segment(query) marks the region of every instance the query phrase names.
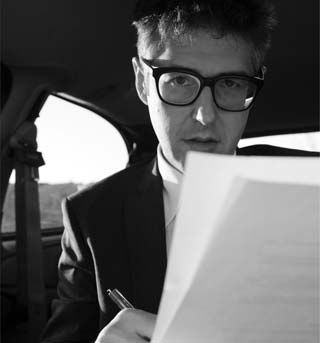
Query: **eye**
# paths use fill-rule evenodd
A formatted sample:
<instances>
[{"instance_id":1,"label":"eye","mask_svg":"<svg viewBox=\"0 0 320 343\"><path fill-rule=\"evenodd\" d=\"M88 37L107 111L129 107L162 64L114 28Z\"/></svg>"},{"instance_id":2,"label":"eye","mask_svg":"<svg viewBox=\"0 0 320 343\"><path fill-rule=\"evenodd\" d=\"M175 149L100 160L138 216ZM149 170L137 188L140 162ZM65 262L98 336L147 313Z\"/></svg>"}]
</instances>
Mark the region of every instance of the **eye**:
<instances>
[{"instance_id":1,"label":"eye","mask_svg":"<svg viewBox=\"0 0 320 343\"><path fill-rule=\"evenodd\" d=\"M167 73L163 75L162 74L161 81L168 85L172 87L193 87L198 85L198 83L196 79L192 76L187 74L179 73Z\"/></svg>"},{"instance_id":2,"label":"eye","mask_svg":"<svg viewBox=\"0 0 320 343\"><path fill-rule=\"evenodd\" d=\"M182 76L178 76L170 80L170 83L174 84L172 85L185 86L191 84L192 78L191 81L189 77Z\"/></svg>"},{"instance_id":3,"label":"eye","mask_svg":"<svg viewBox=\"0 0 320 343\"><path fill-rule=\"evenodd\" d=\"M241 87L241 84L238 82L232 79L224 79L222 83L222 86L226 88L234 88Z\"/></svg>"}]
</instances>

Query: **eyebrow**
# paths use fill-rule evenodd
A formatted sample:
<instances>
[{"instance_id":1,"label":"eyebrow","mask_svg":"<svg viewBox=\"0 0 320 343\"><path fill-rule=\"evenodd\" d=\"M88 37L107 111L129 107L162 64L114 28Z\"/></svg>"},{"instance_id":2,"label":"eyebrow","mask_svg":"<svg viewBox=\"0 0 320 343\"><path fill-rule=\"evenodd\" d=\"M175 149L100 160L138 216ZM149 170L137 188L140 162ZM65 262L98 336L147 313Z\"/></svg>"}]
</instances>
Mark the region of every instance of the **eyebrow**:
<instances>
[{"instance_id":1,"label":"eyebrow","mask_svg":"<svg viewBox=\"0 0 320 343\"><path fill-rule=\"evenodd\" d=\"M167 63L166 64L167 60L160 60L154 59L150 60L144 59L147 61L153 66L157 68L163 68L161 67L168 68L178 68L193 71L204 77L200 71L186 66L177 64L173 62L169 61L171 63ZM228 70L228 71L217 74L218 75L235 75L252 76L247 72L243 70ZM211 78L215 76L213 75L209 75L211 76L207 76L207 78Z\"/></svg>"}]
</instances>

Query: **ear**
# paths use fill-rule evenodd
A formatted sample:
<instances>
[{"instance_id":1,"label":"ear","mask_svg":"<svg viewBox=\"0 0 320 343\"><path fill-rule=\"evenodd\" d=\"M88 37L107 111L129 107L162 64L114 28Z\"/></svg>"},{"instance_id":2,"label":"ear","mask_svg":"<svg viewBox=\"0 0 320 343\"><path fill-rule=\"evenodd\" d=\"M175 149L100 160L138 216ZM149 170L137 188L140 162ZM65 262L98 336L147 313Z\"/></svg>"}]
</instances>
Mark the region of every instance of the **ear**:
<instances>
[{"instance_id":1,"label":"ear","mask_svg":"<svg viewBox=\"0 0 320 343\"><path fill-rule=\"evenodd\" d=\"M147 93L146 82L147 84L146 76L141 65L139 60L136 56L132 58L132 63L135 75L135 84L138 95L141 101L146 105L148 105L147 97Z\"/></svg>"}]
</instances>

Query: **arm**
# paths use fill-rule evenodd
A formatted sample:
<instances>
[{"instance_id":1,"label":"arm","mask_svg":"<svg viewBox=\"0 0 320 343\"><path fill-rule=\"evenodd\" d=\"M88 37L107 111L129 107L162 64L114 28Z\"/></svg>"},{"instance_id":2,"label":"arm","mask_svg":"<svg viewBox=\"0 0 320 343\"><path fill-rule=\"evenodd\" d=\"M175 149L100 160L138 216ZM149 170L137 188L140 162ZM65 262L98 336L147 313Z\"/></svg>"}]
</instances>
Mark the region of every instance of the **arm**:
<instances>
[{"instance_id":1,"label":"arm","mask_svg":"<svg viewBox=\"0 0 320 343\"><path fill-rule=\"evenodd\" d=\"M54 300L52 315L47 325L42 338L42 342L66 342L70 341L85 342L94 342L99 332L99 307L97 298L94 268L91 254L72 209L72 204L67 198L62 204L63 217L65 229L62 238L62 253L60 258L58 267L59 279L57 291L59 299Z\"/></svg>"}]
</instances>

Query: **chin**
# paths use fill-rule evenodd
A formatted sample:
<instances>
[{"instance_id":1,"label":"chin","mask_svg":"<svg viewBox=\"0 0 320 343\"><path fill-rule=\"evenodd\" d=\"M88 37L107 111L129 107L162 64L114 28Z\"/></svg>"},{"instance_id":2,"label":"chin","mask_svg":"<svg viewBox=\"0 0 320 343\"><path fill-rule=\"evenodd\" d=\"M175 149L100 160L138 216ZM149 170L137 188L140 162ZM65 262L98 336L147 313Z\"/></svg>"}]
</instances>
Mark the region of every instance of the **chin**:
<instances>
[{"instance_id":1,"label":"chin","mask_svg":"<svg viewBox=\"0 0 320 343\"><path fill-rule=\"evenodd\" d=\"M236 146L225 146L224 148L223 146L219 153L217 150L217 153L222 154L228 155L232 155L234 154L236 150Z\"/></svg>"}]
</instances>

